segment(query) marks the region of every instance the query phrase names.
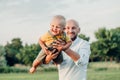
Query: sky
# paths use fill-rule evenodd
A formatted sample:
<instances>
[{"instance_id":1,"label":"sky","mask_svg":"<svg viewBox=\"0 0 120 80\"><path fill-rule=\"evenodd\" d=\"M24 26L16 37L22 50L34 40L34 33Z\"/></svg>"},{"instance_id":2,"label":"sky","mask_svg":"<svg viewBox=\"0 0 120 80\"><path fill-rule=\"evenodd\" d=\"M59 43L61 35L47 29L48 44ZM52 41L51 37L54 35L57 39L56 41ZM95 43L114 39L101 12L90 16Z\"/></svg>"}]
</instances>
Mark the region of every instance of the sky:
<instances>
[{"instance_id":1,"label":"sky","mask_svg":"<svg viewBox=\"0 0 120 80\"><path fill-rule=\"evenodd\" d=\"M47 31L48 31L50 26L50 22L53 16L59 14L65 16L66 19L74 19L78 21L81 29L81 31L80 33L84 34L88 37L90 37L90 41L92 42L96 40L94 34L99 28L103 28L104 27L108 29L117 28L115 27L120 27L120 0L0 0L0 45L4 45L8 42L12 42L10 41L14 38L21 38L21 40L23 43L24 44L31 44L38 43L38 41L39 37Z\"/></svg>"}]
</instances>

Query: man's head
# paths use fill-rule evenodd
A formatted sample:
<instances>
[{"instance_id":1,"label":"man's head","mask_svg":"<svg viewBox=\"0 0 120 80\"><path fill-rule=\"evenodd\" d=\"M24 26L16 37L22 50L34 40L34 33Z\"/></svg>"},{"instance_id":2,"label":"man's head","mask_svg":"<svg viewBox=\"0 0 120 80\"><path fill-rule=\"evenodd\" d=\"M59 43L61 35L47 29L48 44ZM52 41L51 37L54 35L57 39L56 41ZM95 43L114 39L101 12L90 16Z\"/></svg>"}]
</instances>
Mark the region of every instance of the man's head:
<instances>
[{"instance_id":1,"label":"man's head","mask_svg":"<svg viewBox=\"0 0 120 80\"><path fill-rule=\"evenodd\" d=\"M66 24L65 30L68 36L73 40L75 40L79 32L80 32L80 28L78 22L75 20L71 19L67 21Z\"/></svg>"},{"instance_id":2,"label":"man's head","mask_svg":"<svg viewBox=\"0 0 120 80\"><path fill-rule=\"evenodd\" d=\"M64 29L66 24L66 20L64 16L60 15L55 15L57 16L54 16L52 20L50 25L51 27L50 26L50 31L51 31L53 35L58 35L62 33Z\"/></svg>"}]
</instances>

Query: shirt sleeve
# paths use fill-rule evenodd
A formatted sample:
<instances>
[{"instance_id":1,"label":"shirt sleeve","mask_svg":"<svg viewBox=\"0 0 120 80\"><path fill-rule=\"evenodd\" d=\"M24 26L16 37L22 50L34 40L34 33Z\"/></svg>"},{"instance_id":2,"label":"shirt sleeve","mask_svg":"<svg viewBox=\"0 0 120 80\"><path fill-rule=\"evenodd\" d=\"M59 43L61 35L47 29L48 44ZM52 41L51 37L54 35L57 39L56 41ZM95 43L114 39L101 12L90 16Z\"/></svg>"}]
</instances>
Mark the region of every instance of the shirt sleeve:
<instances>
[{"instance_id":1,"label":"shirt sleeve","mask_svg":"<svg viewBox=\"0 0 120 80\"><path fill-rule=\"evenodd\" d=\"M89 61L89 57L91 53L90 48L90 44L87 42L85 42L80 46L79 51L80 58L76 61L75 62L76 65L79 66L87 65Z\"/></svg>"},{"instance_id":2,"label":"shirt sleeve","mask_svg":"<svg viewBox=\"0 0 120 80\"><path fill-rule=\"evenodd\" d=\"M45 41L47 39L48 35L48 33L44 33L46 34L41 35L40 39L43 41Z\"/></svg>"}]
</instances>

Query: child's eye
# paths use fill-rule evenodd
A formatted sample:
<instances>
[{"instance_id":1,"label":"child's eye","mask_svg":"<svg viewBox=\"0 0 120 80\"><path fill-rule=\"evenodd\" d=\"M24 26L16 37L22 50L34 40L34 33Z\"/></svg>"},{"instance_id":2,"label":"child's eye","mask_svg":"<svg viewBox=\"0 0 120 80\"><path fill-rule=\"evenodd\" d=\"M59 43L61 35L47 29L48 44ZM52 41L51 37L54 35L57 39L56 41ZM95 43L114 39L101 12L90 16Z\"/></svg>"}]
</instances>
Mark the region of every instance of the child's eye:
<instances>
[{"instance_id":1,"label":"child's eye","mask_svg":"<svg viewBox=\"0 0 120 80\"><path fill-rule=\"evenodd\" d=\"M50 25L53 27L54 27L54 25Z\"/></svg>"}]
</instances>

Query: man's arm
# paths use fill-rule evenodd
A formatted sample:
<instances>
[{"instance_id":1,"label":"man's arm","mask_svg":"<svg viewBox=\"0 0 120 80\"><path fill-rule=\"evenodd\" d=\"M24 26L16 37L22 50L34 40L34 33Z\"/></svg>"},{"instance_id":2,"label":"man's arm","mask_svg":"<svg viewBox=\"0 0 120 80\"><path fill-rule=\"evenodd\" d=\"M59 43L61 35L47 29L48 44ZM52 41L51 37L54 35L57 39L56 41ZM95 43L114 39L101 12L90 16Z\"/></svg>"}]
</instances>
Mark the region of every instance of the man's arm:
<instances>
[{"instance_id":1,"label":"man's arm","mask_svg":"<svg viewBox=\"0 0 120 80\"><path fill-rule=\"evenodd\" d=\"M68 56L70 56L73 61L77 61L80 57L80 55L69 48L64 51Z\"/></svg>"},{"instance_id":2,"label":"man's arm","mask_svg":"<svg viewBox=\"0 0 120 80\"><path fill-rule=\"evenodd\" d=\"M72 50L69 48L66 50L65 51L66 54L71 57L71 58L76 64L77 65L84 65L88 63L90 54L91 53L90 48L90 46L88 42L84 42L82 46L81 47L79 46L80 47L78 51L76 52Z\"/></svg>"}]
</instances>

